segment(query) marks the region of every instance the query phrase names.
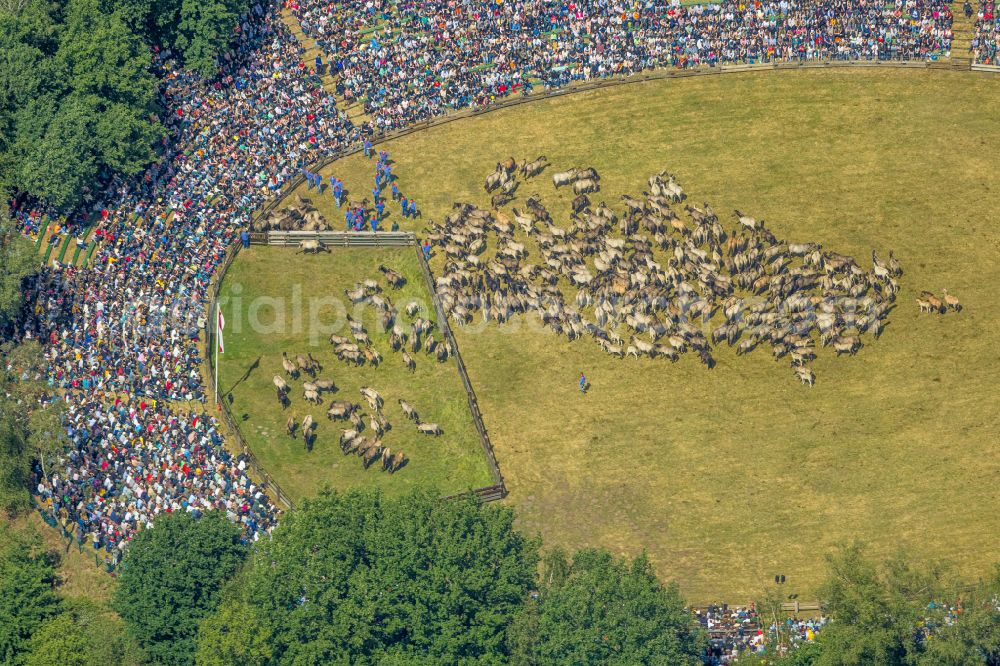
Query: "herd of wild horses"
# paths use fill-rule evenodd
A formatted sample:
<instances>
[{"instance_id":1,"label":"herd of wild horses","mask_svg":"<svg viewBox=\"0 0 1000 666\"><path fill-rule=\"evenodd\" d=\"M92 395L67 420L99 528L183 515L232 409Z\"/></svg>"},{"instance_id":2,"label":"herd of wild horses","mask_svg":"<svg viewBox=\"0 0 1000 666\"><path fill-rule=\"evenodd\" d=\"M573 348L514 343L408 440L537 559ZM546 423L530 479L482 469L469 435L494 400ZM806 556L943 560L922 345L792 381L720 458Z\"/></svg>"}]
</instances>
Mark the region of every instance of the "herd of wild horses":
<instances>
[{"instance_id":1,"label":"herd of wild horses","mask_svg":"<svg viewBox=\"0 0 1000 666\"><path fill-rule=\"evenodd\" d=\"M664 172L651 176L641 196L621 195L619 208L590 199L600 188L600 176L594 168L576 168L552 174L554 188L571 187L574 195L564 222L557 224L537 193L508 209L520 187L543 172L549 163L544 156L531 160L506 159L484 180L485 191L495 193L489 210L458 201L440 225L432 222L423 235L442 254L435 285L445 311L459 324L469 322L475 313L500 323L517 314L535 313L547 328L572 340L589 336L607 353L621 358L645 356L675 360L691 351L709 368L714 367L713 348L723 344L735 346L737 355L768 347L775 360L788 357L795 376L811 386L816 378L810 364L820 347L832 347L837 355L857 353L866 334L877 339L886 325L897 295L902 270L891 249L883 261L873 249L870 266L811 242L794 242L777 238L762 221L735 210L729 228L709 204L692 205L674 176ZM953 295L942 301L927 293L919 301L922 310L942 312L961 307Z\"/></svg>"},{"instance_id":2,"label":"herd of wild horses","mask_svg":"<svg viewBox=\"0 0 1000 666\"><path fill-rule=\"evenodd\" d=\"M392 353L398 353L403 366L412 372L416 371L416 357L420 350L440 363L446 361L453 353L449 342L436 340L433 333L434 322L419 316L420 308L415 302L408 303L400 313L377 280L367 278L343 292L354 305L370 306L379 333L385 335L388 347ZM342 430L339 442L344 455L353 453L361 457L365 470L375 463L391 475L409 462L403 451L393 451L383 443L383 437L392 427L384 411L385 400L378 391L369 387L360 387L360 394L371 410L365 415L360 404L344 399L331 401L326 414L331 421L350 421L350 428ZM301 380L302 400L313 405L322 405L324 392L338 392L333 380L317 377L323 370L322 364L311 353L291 355L282 352L282 373L274 374L273 381L277 398L283 409L291 405L289 380ZM383 361L362 321L349 316L350 337L333 334L329 339L334 356L349 367L368 364L377 368ZM317 424L311 414L306 414L300 421L289 415L286 425L288 435L293 438L301 431L306 448L310 450L315 442ZM398 403L403 417L414 422L416 433L437 436L444 432L437 423L422 421L416 408L408 401L399 398ZM406 282L406 278L396 270L382 264L379 268L389 288L399 290Z\"/></svg>"},{"instance_id":3,"label":"herd of wild horses","mask_svg":"<svg viewBox=\"0 0 1000 666\"><path fill-rule=\"evenodd\" d=\"M767 347L776 361L787 356L794 374L803 384L814 385L816 375L810 367L819 347L831 347L838 356L860 351L865 335L878 339L895 305L902 268L891 249L884 260L872 249L870 267L816 243L779 239L761 221L734 209L729 228L708 203L692 206L675 176L664 171L651 176L641 196L621 195L618 209L589 197L602 189L596 168L574 168L552 174L553 187L572 189L568 214L559 225L536 193L511 208L520 186L542 174L550 164L544 155L533 160L499 162L483 183L487 193L492 193L490 210L458 201L441 224L433 223L423 231L422 240L437 251L435 289L444 312L462 326L478 313L487 321L503 322L516 315L534 313L545 327L572 340L589 337L605 352L619 358L647 356L675 361L690 351L709 369L715 366L713 351L722 344L734 347L737 356ZM375 326L404 366L414 372L420 349L441 363L455 353L448 341L434 339L434 323L418 315L421 308L413 301L399 310L376 279L367 278L343 292L353 304L372 307ZM392 427L384 412L384 400L378 391L364 386L359 392L371 409L366 419L358 402L333 400L326 413L331 420L351 421L339 438L343 453L359 455L366 470L375 463L391 474L409 462L404 453L383 445L383 436ZM317 377L323 366L310 354L282 354L283 373L272 378L282 407L290 406L288 380L310 375L302 384L303 400L319 406L324 391L338 391L333 381ZM334 357L348 365L380 365L383 361L361 321L349 317L350 337L331 335ZM926 290L916 300L921 312L942 314L963 309L958 299L944 290L941 299ZM293 439L300 430L308 449L315 440L316 423L309 413L300 422L289 416L286 430ZM400 411L422 434L441 435L438 424L422 422L414 405L399 398ZM407 278L383 264L379 268L390 291L402 287ZM299 251L330 251L318 239Z\"/></svg>"}]
</instances>

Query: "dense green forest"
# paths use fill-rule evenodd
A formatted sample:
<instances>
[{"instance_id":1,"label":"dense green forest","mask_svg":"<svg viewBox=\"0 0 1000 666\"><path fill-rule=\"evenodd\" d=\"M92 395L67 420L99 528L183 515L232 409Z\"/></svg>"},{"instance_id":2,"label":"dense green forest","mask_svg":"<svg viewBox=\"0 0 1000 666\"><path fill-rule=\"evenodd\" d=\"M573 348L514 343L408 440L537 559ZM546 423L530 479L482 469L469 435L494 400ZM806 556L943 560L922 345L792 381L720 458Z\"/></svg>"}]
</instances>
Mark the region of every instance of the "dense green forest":
<instances>
[{"instance_id":1,"label":"dense green forest","mask_svg":"<svg viewBox=\"0 0 1000 666\"><path fill-rule=\"evenodd\" d=\"M169 49L183 66L210 78L215 73L217 56L225 50L238 20L250 3L245 0L0 0L0 188L6 197L16 193L29 193L67 212L79 206L103 173L137 174L155 158L155 146L166 136L157 107L159 81L153 63L153 49Z\"/></svg>"},{"instance_id":2,"label":"dense green forest","mask_svg":"<svg viewBox=\"0 0 1000 666\"><path fill-rule=\"evenodd\" d=\"M0 661L7 664L423 664L618 665L699 663L708 637L686 609L676 585L661 583L644 557L626 561L601 550L583 550L569 556L556 549L540 556L540 543L515 529L512 509L470 500L443 502L427 491L389 499L372 490L343 493L326 492L287 515L272 537L247 546L238 528L220 515L163 514L130 544L110 606L58 594L58 556L42 548L38 539L0 527ZM1000 657L1000 572L975 586L963 586L941 566L916 567L901 557L877 564L852 545L828 557L829 577L821 593L831 621L815 640L776 658L783 631L772 633L765 658L749 655L741 663L844 665L995 665ZM757 606L765 622L772 612L779 627L777 600L766 593Z\"/></svg>"}]
</instances>

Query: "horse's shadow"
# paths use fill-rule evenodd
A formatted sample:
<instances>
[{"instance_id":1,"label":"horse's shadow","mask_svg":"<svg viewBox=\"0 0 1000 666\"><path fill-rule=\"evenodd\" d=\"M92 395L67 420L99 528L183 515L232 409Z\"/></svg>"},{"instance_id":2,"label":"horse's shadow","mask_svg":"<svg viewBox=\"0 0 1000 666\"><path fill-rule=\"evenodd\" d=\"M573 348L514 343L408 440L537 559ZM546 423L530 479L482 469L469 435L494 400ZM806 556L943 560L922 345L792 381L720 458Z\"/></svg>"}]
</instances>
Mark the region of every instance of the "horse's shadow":
<instances>
[{"instance_id":1,"label":"horse's shadow","mask_svg":"<svg viewBox=\"0 0 1000 666\"><path fill-rule=\"evenodd\" d=\"M248 380L255 370L259 369L261 357L259 355L247 369L242 377L233 384L225 393L230 395L236 387Z\"/></svg>"}]
</instances>

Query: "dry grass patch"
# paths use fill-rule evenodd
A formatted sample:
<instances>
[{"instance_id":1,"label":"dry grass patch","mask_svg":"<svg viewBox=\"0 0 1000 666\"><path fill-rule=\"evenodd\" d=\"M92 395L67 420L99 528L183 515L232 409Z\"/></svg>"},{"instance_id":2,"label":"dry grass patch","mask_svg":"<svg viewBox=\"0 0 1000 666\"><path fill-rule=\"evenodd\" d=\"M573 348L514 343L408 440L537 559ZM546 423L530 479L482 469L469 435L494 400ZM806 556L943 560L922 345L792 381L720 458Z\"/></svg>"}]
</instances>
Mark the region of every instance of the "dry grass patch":
<instances>
[{"instance_id":1,"label":"dry grass patch","mask_svg":"<svg viewBox=\"0 0 1000 666\"><path fill-rule=\"evenodd\" d=\"M68 542L62 537L57 529L50 528L36 511L31 511L15 518L5 517L0 519L13 530L28 534L36 533L41 537L44 547L59 554L60 560L57 569L59 580L57 591L64 597L105 601L109 600L115 588L116 579L107 573L102 563L106 554L104 550L94 551L88 538L80 549L74 539ZM95 560L95 552L100 559L101 565Z\"/></svg>"},{"instance_id":2,"label":"dry grass patch","mask_svg":"<svg viewBox=\"0 0 1000 666\"><path fill-rule=\"evenodd\" d=\"M897 307L883 336L851 359L820 353L815 388L801 387L786 364L761 352L738 358L727 348L717 351L718 368L708 372L691 354L678 363L611 359L586 340L573 343L521 323L456 333L523 527L551 544L605 546L624 553L647 551L665 577L677 579L690 599L741 601L758 592L776 572L787 575L786 592L811 597L823 573L822 556L841 540L870 541L876 555L907 547L918 557L951 559L965 575L979 575L996 559L995 536L1000 533L1000 420L995 383L1000 370L1000 304L993 291L1000 277L1000 203L995 195L1000 145L1000 79L971 72L839 70L742 74L653 82L573 95L456 122L387 143L403 193L415 195L425 218L400 221L402 228L419 230L432 219L440 221L456 199L487 203L481 182L499 158L547 156L557 168L594 165L603 175L601 199L616 203L620 193L640 193L648 175L667 167L696 202L707 201L722 214L737 208L766 221L779 238L817 242L867 263L870 251L894 249L905 270ZM964 313L939 317L918 314L914 299L923 288L940 293L944 286L964 300ZM371 190L372 162L356 155L328 167L362 197ZM564 217L569 194L553 192L550 177L522 187L521 197L538 190L550 210ZM575 381L585 371L593 390L581 397ZM332 198L325 194L315 200L332 217Z\"/></svg>"}]
</instances>

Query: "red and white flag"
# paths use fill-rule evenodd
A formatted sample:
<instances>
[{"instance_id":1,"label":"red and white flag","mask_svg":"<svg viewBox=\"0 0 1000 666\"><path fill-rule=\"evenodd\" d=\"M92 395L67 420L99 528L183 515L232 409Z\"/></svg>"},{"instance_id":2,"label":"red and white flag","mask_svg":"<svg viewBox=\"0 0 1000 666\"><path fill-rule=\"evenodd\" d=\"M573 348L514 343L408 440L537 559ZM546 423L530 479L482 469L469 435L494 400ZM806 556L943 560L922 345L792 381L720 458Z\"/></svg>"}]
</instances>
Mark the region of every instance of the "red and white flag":
<instances>
[{"instance_id":1,"label":"red and white flag","mask_svg":"<svg viewBox=\"0 0 1000 666\"><path fill-rule=\"evenodd\" d=\"M217 304L217 326L218 348L218 353L224 353L224 348L223 333L225 325L225 320L220 308Z\"/></svg>"}]
</instances>

